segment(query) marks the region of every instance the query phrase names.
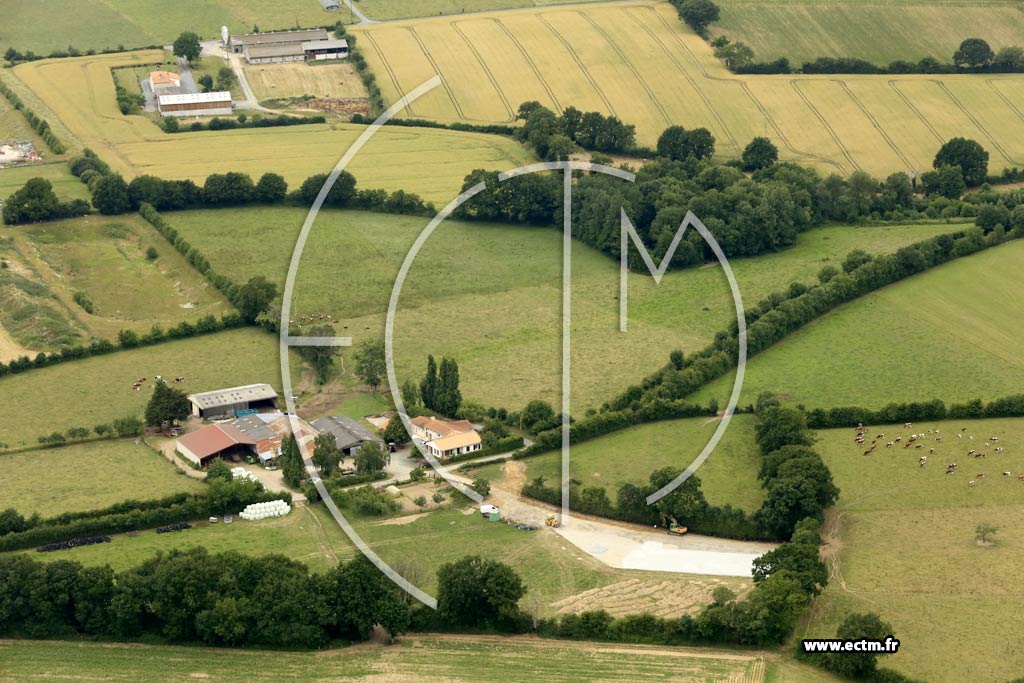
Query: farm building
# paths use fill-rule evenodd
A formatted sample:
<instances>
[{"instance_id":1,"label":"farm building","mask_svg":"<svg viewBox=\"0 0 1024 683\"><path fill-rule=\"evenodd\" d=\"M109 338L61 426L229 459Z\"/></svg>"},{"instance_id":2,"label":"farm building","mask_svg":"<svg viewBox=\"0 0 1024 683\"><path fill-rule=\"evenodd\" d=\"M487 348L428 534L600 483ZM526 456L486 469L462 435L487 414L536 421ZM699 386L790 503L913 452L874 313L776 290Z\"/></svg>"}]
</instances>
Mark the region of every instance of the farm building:
<instances>
[{"instance_id":1,"label":"farm building","mask_svg":"<svg viewBox=\"0 0 1024 683\"><path fill-rule=\"evenodd\" d=\"M332 433L335 437L337 447L346 455L353 455L364 444L372 441L383 445L383 440L368 429L352 418L341 416L330 416L317 419L312 422L312 427L320 433Z\"/></svg>"},{"instance_id":2,"label":"farm building","mask_svg":"<svg viewBox=\"0 0 1024 683\"><path fill-rule=\"evenodd\" d=\"M411 436L425 442L457 434L473 431L473 425L467 420L450 421L440 420L434 417L421 416L409 420L412 428Z\"/></svg>"},{"instance_id":3,"label":"farm building","mask_svg":"<svg viewBox=\"0 0 1024 683\"><path fill-rule=\"evenodd\" d=\"M310 42L328 41L329 37L327 30L322 29L297 30L235 35L229 35L225 46L230 52L243 55L248 63L267 63L305 60L306 56L302 44Z\"/></svg>"},{"instance_id":4,"label":"farm building","mask_svg":"<svg viewBox=\"0 0 1024 683\"><path fill-rule=\"evenodd\" d=\"M230 92L224 91L217 92L178 94L167 94L158 96L158 106L161 116L200 116L229 115L233 112Z\"/></svg>"},{"instance_id":5,"label":"farm building","mask_svg":"<svg viewBox=\"0 0 1024 683\"><path fill-rule=\"evenodd\" d=\"M320 0L320 4L325 11L340 11L340 3L336 0Z\"/></svg>"},{"instance_id":6,"label":"farm building","mask_svg":"<svg viewBox=\"0 0 1024 683\"><path fill-rule=\"evenodd\" d=\"M441 459L481 450L482 446L481 438L477 432L471 431L459 433L426 442L425 447L434 457Z\"/></svg>"},{"instance_id":7,"label":"farm building","mask_svg":"<svg viewBox=\"0 0 1024 683\"><path fill-rule=\"evenodd\" d=\"M235 417L237 413L244 411L256 411L269 408L276 409L277 405L277 393L269 384L253 384L244 386L222 389L188 395L188 399L192 404L194 415L204 419L219 419Z\"/></svg>"},{"instance_id":8,"label":"farm building","mask_svg":"<svg viewBox=\"0 0 1024 683\"><path fill-rule=\"evenodd\" d=\"M421 416L410 420L413 438L423 443L425 449L431 454L438 458L443 458L481 450L482 444L480 437L468 420L448 421L440 420L434 417Z\"/></svg>"},{"instance_id":9,"label":"farm building","mask_svg":"<svg viewBox=\"0 0 1024 683\"><path fill-rule=\"evenodd\" d=\"M215 457L228 457L232 455L248 455L256 445L255 441L233 426L226 424L219 424L204 427L179 438L176 444L176 451L189 461L201 467L207 467Z\"/></svg>"},{"instance_id":10,"label":"farm building","mask_svg":"<svg viewBox=\"0 0 1024 683\"><path fill-rule=\"evenodd\" d=\"M180 88L180 76L172 72L161 70L150 72L149 81L151 90L155 93L159 94L163 92L176 91Z\"/></svg>"},{"instance_id":11,"label":"farm building","mask_svg":"<svg viewBox=\"0 0 1024 683\"><path fill-rule=\"evenodd\" d=\"M314 41L307 41L302 43L302 48L305 60L310 61L347 58L349 52L348 41L344 39L330 39L332 40Z\"/></svg>"}]
</instances>

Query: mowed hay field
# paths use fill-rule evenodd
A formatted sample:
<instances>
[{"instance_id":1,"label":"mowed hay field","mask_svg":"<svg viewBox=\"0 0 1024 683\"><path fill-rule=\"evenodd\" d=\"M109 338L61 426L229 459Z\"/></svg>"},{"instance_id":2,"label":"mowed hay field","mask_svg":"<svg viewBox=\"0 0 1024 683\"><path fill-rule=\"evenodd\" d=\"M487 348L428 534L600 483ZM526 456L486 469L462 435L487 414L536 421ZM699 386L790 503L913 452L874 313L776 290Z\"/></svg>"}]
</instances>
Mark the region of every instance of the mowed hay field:
<instances>
[{"instance_id":1,"label":"mowed hay field","mask_svg":"<svg viewBox=\"0 0 1024 683\"><path fill-rule=\"evenodd\" d=\"M0 279L22 276L42 288L40 293L19 288L16 282L5 283L0 298L0 321L21 344L39 351L55 350L68 342L68 335L78 335L81 341L97 338L113 339L121 329L148 331L155 323L167 328L187 320L192 322L205 315L219 316L234 310L227 300L145 221L133 214L116 217L91 216L56 222L0 229L0 253L13 275L0 275ZM74 300L75 293L83 293L92 305L91 314ZM30 313L38 305L53 313L42 317ZM47 322L54 316L58 317L56 339ZM151 247L157 250L158 257L151 261L145 252Z\"/></svg>"},{"instance_id":2,"label":"mowed hay field","mask_svg":"<svg viewBox=\"0 0 1024 683\"><path fill-rule=\"evenodd\" d=\"M894 635L902 641L900 651L884 663L916 679L940 683L1009 681L1024 671L1024 653L1015 645L1024 639L1024 627L1018 615L1024 591L1018 578L1019 561L1024 548L1024 483L1015 475L1024 473L1024 419L991 420L915 423L910 430L900 425L872 426L868 434L884 433L887 440L924 432L924 450L937 449L923 469L917 464L921 449L883 448L865 458L852 429L818 431L816 447L827 463L842 494L828 522L826 551L832 576L826 592L814 603L808 628L797 637L831 637L845 613L873 611L894 625ZM998 526L995 545L984 547L975 542L975 527L984 521ZM991 436L998 436L1002 454L983 444ZM977 459L965 455L971 447L987 451L987 458ZM957 473L946 476L945 465L958 462ZM938 429L944 441L937 443L931 429ZM1001 477L1001 471L1012 471L1013 477Z\"/></svg>"},{"instance_id":3,"label":"mowed hay field","mask_svg":"<svg viewBox=\"0 0 1024 683\"><path fill-rule=\"evenodd\" d=\"M624 484L647 485L651 472L664 467L685 468L696 458L707 443L719 422L702 418L658 422L637 426L572 446L570 474L585 487L603 487L611 500L615 502L618 489ZM759 509L764 497L757 475L760 465L760 454L753 436L755 421L751 415L735 415L722 440L697 472L706 498L711 505L730 505L750 513ZM561 454L557 451L523 460L526 481L544 476L549 486L557 486L561 479ZM494 482L503 476L504 462L478 468L478 473Z\"/></svg>"},{"instance_id":4,"label":"mowed hay field","mask_svg":"<svg viewBox=\"0 0 1024 683\"><path fill-rule=\"evenodd\" d=\"M162 497L180 492L198 491L203 486L200 482L182 474L163 456L130 439L116 439L69 445L63 447L0 455L0 465L5 471L4 504L27 516L37 513L45 518L66 512L77 512L102 508L129 499L144 500Z\"/></svg>"},{"instance_id":5,"label":"mowed hay field","mask_svg":"<svg viewBox=\"0 0 1024 683\"><path fill-rule=\"evenodd\" d=\"M561 233L555 229L445 221L423 247L405 282L396 319L395 349L399 380L422 377L426 354L454 356L460 364L462 392L467 399L514 409L535 398L557 401L560 384ZM629 333L618 333L618 273L615 261L579 243L573 243L573 396L575 411L599 404L665 363L672 348L700 349L728 324L735 311L724 275L719 268L699 268L667 273L659 286L640 273L629 276ZM352 211L323 211L312 230L297 275L291 318L320 313L331 314L338 332L355 340L382 336L387 306L402 260L427 220ZM165 214L165 218L222 273L237 280L258 272L282 285L305 211L292 208L264 208L223 211L193 211ZM788 251L732 262L744 297L753 301L796 280L809 282L827 260L841 260L852 248L884 253L958 226L938 223L866 228L833 227L807 232ZM246 225L247 239L237 239L238 224Z\"/></svg>"},{"instance_id":6,"label":"mowed hay field","mask_svg":"<svg viewBox=\"0 0 1024 683\"><path fill-rule=\"evenodd\" d=\"M0 441L13 448L35 444L38 436L76 426L89 427L131 414L141 416L152 391L146 387L157 373L165 377L185 376L186 382L178 387L189 393L266 381L277 388L281 386L277 336L255 329L249 328L228 331L54 365L0 378L0 391L5 396L22 397L6 406L0 429ZM148 379L141 391L132 391L132 384L142 376ZM301 363L293 359L293 369Z\"/></svg>"},{"instance_id":7,"label":"mowed hay field","mask_svg":"<svg viewBox=\"0 0 1024 683\"><path fill-rule=\"evenodd\" d=\"M327 64L310 65L300 62L263 65L249 65L244 68L245 75L257 99L262 102L276 99L309 96L321 98L366 98L367 94L365 87L351 63L344 60Z\"/></svg>"},{"instance_id":8,"label":"mowed hay field","mask_svg":"<svg viewBox=\"0 0 1024 683\"><path fill-rule=\"evenodd\" d=\"M735 158L752 137L766 135L779 147L781 158L815 166L821 170L848 173L860 169L881 177L895 171L926 170L943 141L960 135L975 139L991 151L990 169L1024 165L1024 76L734 76L714 57L709 46L680 22L671 4L647 1L411 21L354 28L388 102L438 72L446 84L415 103L405 115L449 121L491 122L512 120L518 104L533 99L557 110L570 106L609 113L637 126L638 143L652 145L667 125L705 126L715 135L719 155Z\"/></svg>"},{"instance_id":9,"label":"mowed hay field","mask_svg":"<svg viewBox=\"0 0 1024 683\"><path fill-rule=\"evenodd\" d=\"M727 681L763 683L767 669L804 676L798 679L810 683L836 680L819 674L812 668L780 661L768 653L621 645L557 641L515 636L409 636L403 636L397 644L385 646L376 644L310 653L118 644L103 644L32 641L0 641L0 656L5 664L0 676L11 681L34 677L71 681L104 680L118 682L144 679L151 683L176 683L184 679L206 679L224 683L275 682L284 679L307 681L345 680L355 683L388 680L431 683L488 679L535 683L607 682L646 679L680 683L692 681Z\"/></svg>"},{"instance_id":10,"label":"mowed hay field","mask_svg":"<svg viewBox=\"0 0 1024 683\"><path fill-rule=\"evenodd\" d=\"M814 321L747 362L742 404L753 402L761 391L774 391L783 399L813 407L859 406L879 408L889 402L939 399L964 402L978 397L987 400L1019 392L1024 384L1024 341L1019 333L1024 322L1024 243L1014 241L944 265L862 297ZM695 395L697 400L727 396L732 384L732 376L719 379Z\"/></svg>"},{"instance_id":11,"label":"mowed hay field","mask_svg":"<svg viewBox=\"0 0 1024 683\"><path fill-rule=\"evenodd\" d=\"M712 25L709 32L712 38L723 35L752 47L757 61L771 61L785 56L795 65L821 57L854 57L884 66L895 60L917 61L924 57L933 57L947 64L965 37L983 37L996 50L1002 47L1019 45L1024 34L1024 11L1017 0L986 0L979 2L956 0L895 0L885 3L863 0L828 2L817 0L721 0L721 19Z\"/></svg>"},{"instance_id":12,"label":"mowed hay field","mask_svg":"<svg viewBox=\"0 0 1024 683\"><path fill-rule=\"evenodd\" d=\"M68 49L69 44L82 51L170 44L182 31L193 31L206 39L219 38L220 27L226 24L233 33L251 31L255 23L265 31L287 29L296 25L315 26L333 24L342 15L325 13L317 2L281 2L277 0L215 0L199 3L167 3L160 0L49 0L43 4L35 0L4 0L4 27L0 35L0 53L12 46L22 51L31 50L39 54Z\"/></svg>"},{"instance_id":13,"label":"mowed hay field","mask_svg":"<svg viewBox=\"0 0 1024 683\"><path fill-rule=\"evenodd\" d=\"M164 52L159 50L145 50L136 52L26 63L14 69L12 81L20 81L20 87L36 95L43 108L38 113L61 121L69 132L68 144L90 147L127 178L147 173L167 178L189 178L201 183L210 174L241 170L255 177L271 170L284 176L294 188L310 175L329 172L365 127L340 123L164 134L151 119L141 116L124 116L118 111L110 68L161 62ZM386 127L379 131L348 166L363 187L412 191L442 205L457 195L465 176L475 168L505 169L519 166L536 159L525 147L506 137L432 129Z\"/></svg>"}]
</instances>

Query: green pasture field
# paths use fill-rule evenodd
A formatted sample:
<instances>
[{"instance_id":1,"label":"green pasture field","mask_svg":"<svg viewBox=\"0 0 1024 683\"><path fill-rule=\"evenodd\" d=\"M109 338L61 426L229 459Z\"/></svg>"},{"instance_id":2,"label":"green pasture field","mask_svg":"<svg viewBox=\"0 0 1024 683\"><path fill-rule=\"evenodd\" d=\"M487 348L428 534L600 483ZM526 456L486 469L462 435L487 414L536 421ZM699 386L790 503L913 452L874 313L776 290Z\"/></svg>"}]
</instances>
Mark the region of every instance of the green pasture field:
<instances>
[{"instance_id":1,"label":"green pasture field","mask_svg":"<svg viewBox=\"0 0 1024 683\"><path fill-rule=\"evenodd\" d=\"M1014 241L952 262L860 298L808 324L768 350L748 361L741 404L752 402L761 391L773 391L786 400L812 407L860 406L878 408L890 402L941 399L948 402L981 398L986 400L1020 392L1024 377L1022 337L1024 272L1019 266L1024 255L1024 243ZM714 382L694 395L694 401L727 396L732 382L731 374Z\"/></svg>"},{"instance_id":2,"label":"green pasture field","mask_svg":"<svg viewBox=\"0 0 1024 683\"><path fill-rule=\"evenodd\" d=\"M83 199L87 201L91 199L87 187L75 177L71 175L65 163L43 163L28 166L0 169L0 199L5 199L18 190L22 188L27 181L33 178L43 178L49 181L58 197L63 201L67 201L71 199ZM48 152L43 148L42 153L46 157Z\"/></svg>"},{"instance_id":3,"label":"green pasture field","mask_svg":"<svg viewBox=\"0 0 1024 683\"><path fill-rule=\"evenodd\" d=\"M371 644L314 653L179 647L153 645L42 641L0 641L0 655L4 663L0 678L12 681L34 676L71 681L84 681L99 678L117 683L144 679L152 683L176 683L184 679L207 679L225 683L273 682L284 679L303 681L345 680L355 683L385 680L397 680L421 683L479 680L478 673L486 671L486 677L528 683L610 682L643 679L673 681L742 681L746 683L781 680L773 676L782 671L801 675L809 683L837 680L818 674L814 669L779 659L776 655L757 651L735 652L696 648L615 645L549 640L526 637L408 635L392 645Z\"/></svg>"},{"instance_id":4,"label":"green pasture field","mask_svg":"<svg viewBox=\"0 0 1024 683\"><path fill-rule=\"evenodd\" d=\"M653 423L634 427L575 445L571 448L571 476L586 486L603 486L611 500L615 501L618 489L625 483L646 485L653 470L669 466L684 470L701 451L718 425L718 420L696 418ZM706 498L711 505L730 505L750 513L759 509L764 497L757 475L760 465L760 454L753 437L755 419L749 415L735 415L722 440L697 472ZM561 455L557 451L524 460L527 481L544 476L549 486L557 486L561 479ZM497 463L478 468L479 474L493 481L501 479L503 464Z\"/></svg>"},{"instance_id":5,"label":"green pasture field","mask_svg":"<svg viewBox=\"0 0 1024 683\"><path fill-rule=\"evenodd\" d=\"M113 339L123 328L145 333L156 323L166 328L187 320L192 321L209 314L217 316L234 310L225 298L146 222L135 214L116 217L88 216L69 220L0 229L0 238L11 238L13 242L1 250L12 258L11 267L21 267L23 275L46 287L53 296L55 307L70 327L80 332L85 340L91 337ZM9 330L22 345L38 351L56 350L61 345L31 324L33 318L23 319L12 301L0 323L14 319L26 323L21 329L9 325ZM94 306L91 314L72 299L76 292L83 292ZM157 249L158 257L151 261L146 254L149 247Z\"/></svg>"},{"instance_id":6,"label":"green pasture field","mask_svg":"<svg viewBox=\"0 0 1024 683\"><path fill-rule=\"evenodd\" d=\"M193 528L174 533L156 534L154 529L114 535L111 543L73 548L65 551L31 555L46 561L71 560L90 566L108 564L119 572L138 565L157 554L175 549L182 550L203 546L214 552L234 551L248 555L280 554L308 565L311 571L323 571L354 556L356 548L347 544L341 531L322 508L315 510L306 506L295 506L292 513L284 517L255 521L236 519L232 524L195 522ZM118 501L126 497L122 488Z\"/></svg>"},{"instance_id":7,"label":"green pasture field","mask_svg":"<svg viewBox=\"0 0 1024 683\"><path fill-rule=\"evenodd\" d=\"M426 353L453 355L460 364L462 392L467 399L517 409L534 397L554 401L559 397L561 257L561 235L554 229L447 221L437 230L419 254L405 282L396 323L395 350L399 379L422 376ZM735 312L721 268L697 268L667 273L659 286L642 274L630 275L629 333L618 334L618 263L580 243L573 243L573 397L577 411L598 404L665 363L670 349L699 350L727 325ZM352 336L356 344L367 337L382 337L387 303L402 260L427 219L351 211L321 213L310 235L297 276L291 319L322 313L331 315L338 333ZM283 207L169 213L164 217L222 273L238 281L258 272L282 285L305 210ZM745 299L753 301L796 280L810 282L827 261L840 261L853 248L882 253L958 227L941 223L877 227L831 227L804 233L788 251L731 262ZM238 224L246 225L246 239L238 240Z\"/></svg>"},{"instance_id":8,"label":"green pasture field","mask_svg":"<svg viewBox=\"0 0 1024 683\"><path fill-rule=\"evenodd\" d=\"M458 15L468 13L530 8L537 8L575 3L579 0L419 0L415 3L404 0L359 0L358 7L368 18L379 21L443 15ZM348 23L348 11L343 7L341 13L342 19Z\"/></svg>"},{"instance_id":9,"label":"green pasture field","mask_svg":"<svg viewBox=\"0 0 1024 683\"><path fill-rule=\"evenodd\" d=\"M129 178L146 173L168 178L188 178L202 183L209 174L240 170L257 178L269 170L283 175L293 188L311 175L329 172L366 126L336 122L285 127L165 134L151 118L139 115L123 116L117 107L110 68L151 64L163 60L163 50L144 50L135 52L30 62L17 67L3 79L20 92L32 93L26 100L42 115L60 120L68 135L62 138L72 147L90 147L117 171ZM414 192L442 205L458 194L465 175L477 168L506 169L537 160L521 143L502 136L403 127L385 127L363 149L348 167L363 187Z\"/></svg>"},{"instance_id":10,"label":"green pasture field","mask_svg":"<svg viewBox=\"0 0 1024 683\"><path fill-rule=\"evenodd\" d=\"M252 328L233 330L65 363L0 378L0 391L5 396L24 397L6 406L0 433L0 441L13 448L35 444L38 436L76 426L89 427L131 414L141 415L151 392L145 384L142 391L132 391L132 384L143 376L150 382L157 373L165 377L185 376L186 380L180 387L188 393L266 381L277 388L281 386L277 336ZM300 363L293 358L293 369Z\"/></svg>"},{"instance_id":11,"label":"green pasture field","mask_svg":"<svg viewBox=\"0 0 1024 683\"><path fill-rule=\"evenodd\" d=\"M894 625L894 635L902 641L899 653L884 662L912 678L938 683L1011 680L1024 668L1024 654L1008 645L1024 638L1017 608L1024 594L1014 577L1024 543L1024 483L1016 478L1024 472L1024 419L996 419L916 423L909 429L899 425L870 426L869 436L884 432L886 441L923 432L923 449L880 446L873 455L863 456L863 447L853 443L854 429L819 430L816 447L827 463L842 494L828 521L825 550L832 572L829 587L813 606L807 630L797 637L830 636L845 613L873 611ZM974 528L984 521L998 526L994 546L978 546ZM1005 452L995 454L993 445L982 446L993 435ZM971 448L987 451L986 457L978 460L966 454ZM919 455L935 448L924 468L918 465ZM958 463L956 474L945 475L947 463Z\"/></svg>"},{"instance_id":12,"label":"green pasture field","mask_svg":"<svg viewBox=\"0 0 1024 683\"><path fill-rule=\"evenodd\" d=\"M5 26L0 38L0 53L11 46L23 51L32 50L39 54L68 49L69 44L82 51L170 44L182 31L193 31L206 39L219 38L221 25L227 25L233 33L251 31L256 24L263 31L292 29L298 24L305 27L334 24L342 15L325 12L317 2L278 2L274 0L215 0L211 2L170 4L156 0L57 0L43 4L29 0L11 0L5 4Z\"/></svg>"},{"instance_id":13,"label":"green pasture field","mask_svg":"<svg viewBox=\"0 0 1024 683\"><path fill-rule=\"evenodd\" d=\"M721 19L710 27L711 37L725 36L745 43L753 49L757 60L766 62L785 56L795 65L821 57L855 57L880 65L886 65L895 60L917 61L924 57L932 57L948 63L963 40L970 37L983 37L995 50L1008 46L1019 46L1024 32L1024 13L1019 2L1011 0L988 0L981 2L897 0L887 3L852 0L833 2L798 0L721 0Z\"/></svg>"},{"instance_id":14,"label":"green pasture field","mask_svg":"<svg viewBox=\"0 0 1024 683\"><path fill-rule=\"evenodd\" d=\"M48 449L0 455L0 464L5 472L4 505L15 509L25 516L35 513L48 517L67 512L76 512L102 508L129 499L141 500L158 498L180 492L199 491L203 485L196 480L183 475L161 455L129 439L117 439L83 443Z\"/></svg>"},{"instance_id":15,"label":"green pasture field","mask_svg":"<svg viewBox=\"0 0 1024 683\"><path fill-rule=\"evenodd\" d=\"M889 76L734 75L713 54L712 48L680 21L673 6L665 1L597 4L364 25L352 29L377 78L386 101L391 102L437 72L446 83L414 103L403 115L444 121L511 122L520 103L533 99L558 111L568 106L614 115L637 127L637 142L651 147L667 126L707 127L715 137L720 158L735 158L754 136L767 136L778 146L781 158L846 175L859 168L881 178L895 171L927 170L941 144L955 135L976 139L991 151L991 170L1024 165L1024 76L924 75ZM1002 27L1007 40L1022 33L1012 24ZM763 6L750 8L759 23ZM984 25L1011 23L994 17ZM1000 10L1015 11L1009 4L999 4ZM917 30L924 40L930 31Z\"/></svg>"}]
</instances>

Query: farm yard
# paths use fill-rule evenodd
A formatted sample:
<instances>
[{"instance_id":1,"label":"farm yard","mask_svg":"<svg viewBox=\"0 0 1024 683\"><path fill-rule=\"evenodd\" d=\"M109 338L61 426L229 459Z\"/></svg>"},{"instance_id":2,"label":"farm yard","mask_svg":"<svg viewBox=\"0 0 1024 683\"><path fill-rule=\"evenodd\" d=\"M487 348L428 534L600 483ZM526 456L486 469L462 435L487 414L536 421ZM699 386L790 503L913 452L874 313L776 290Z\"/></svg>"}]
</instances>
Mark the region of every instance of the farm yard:
<instances>
[{"instance_id":1,"label":"farm yard","mask_svg":"<svg viewBox=\"0 0 1024 683\"><path fill-rule=\"evenodd\" d=\"M1024 30L1024 12L1016 0L989 0L978 2L900 0L884 3L856 0L821 2L801 0L721 0L721 19L713 24L709 32L711 37L725 36L735 41L742 41L753 49L757 61L772 61L784 56L796 65L822 57L853 57L884 66L895 60L917 61L927 56L947 62L967 34L982 36L997 50L1002 47L1017 45Z\"/></svg>"},{"instance_id":2,"label":"farm yard","mask_svg":"<svg viewBox=\"0 0 1024 683\"><path fill-rule=\"evenodd\" d=\"M248 650L238 651L188 647L51 642L0 641L0 655L5 661L5 673L13 676L44 675L73 682L99 677L115 682L136 680L140 673L151 683L175 683L185 676L228 683L272 682L286 678L309 680L343 679L355 683L368 683L386 678L420 683L464 680L474 672L486 670L490 677L512 679L526 683L546 683L582 680L601 682L636 680L638 676L656 676L659 681L678 682L697 680L761 683L767 680L796 680L775 678L779 672L795 674L808 683L826 683L836 680L812 668L781 661L771 653L618 645L614 648L594 643L568 643L524 637L418 635L402 638L398 644L365 646L322 651L311 657L308 653Z\"/></svg>"},{"instance_id":3,"label":"farm yard","mask_svg":"<svg viewBox=\"0 0 1024 683\"><path fill-rule=\"evenodd\" d=\"M64 122L72 137L67 142L93 149L118 172L129 178L146 173L174 179L191 179L202 183L208 174L241 171L257 177L268 170L283 175L294 188L311 175L330 171L364 127L339 123L167 134L145 116L122 116L117 108L110 68L161 62L163 51L146 50L134 52L24 63L13 70L14 77L23 81L22 87L34 92L49 111ZM348 167L363 187L410 191L443 205L459 192L464 176L476 168L504 169L519 166L535 159L524 146L505 137L438 129L384 128L374 138Z\"/></svg>"},{"instance_id":4,"label":"farm yard","mask_svg":"<svg viewBox=\"0 0 1024 683\"><path fill-rule=\"evenodd\" d=\"M463 394L470 400L517 409L533 398L558 399L560 234L554 229L446 221L421 251L405 282L396 323L395 350L399 380L421 377L426 354L454 354L460 363ZM630 275L630 333L611 336L604 331L617 329L617 263L580 243L573 248L574 363L573 398L577 410L599 404L663 364L672 348L701 349L734 315L724 275L719 268L695 268L667 273L659 286L643 274ZM292 317L324 312L331 315L338 332L352 335L356 343L367 336L382 336L387 303L400 263L427 219L349 211L320 213L298 271ZM164 218L211 261L215 270L237 281L255 268L281 286L305 211L292 208L233 209L168 213ZM925 223L892 226L820 228L800 235L795 246L779 253L732 261L745 300L754 301L795 281L810 282L826 261L840 261L856 247L883 254L931 236L960 229L956 224ZM337 279L337 254L348 264L358 264L350 277ZM234 221L245 223L251 239L238 243ZM448 321L457 310L462 326L451 326Z\"/></svg>"},{"instance_id":5,"label":"farm yard","mask_svg":"<svg viewBox=\"0 0 1024 683\"><path fill-rule=\"evenodd\" d=\"M571 476L585 487L599 486L605 489L610 500L614 501L619 487L624 484L646 485L651 472L664 467L685 468L695 459L710 438L718 422L703 417L646 424L574 445L571 452ZM753 438L754 419L748 415L735 415L722 440L698 472L702 490L709 504L720 506L727 504L751 514L763 503L763 491L756 474L760 466L760 456ZM561 452L552 452L521 461L525 465L524 482L543 476L550 487L561 481ZM503 462L477 468L476 475L498 482L503 476Z\"/></svg>"},{"instance_id":6,"label":"farm yard","mask_svg":"<svg viewBox=\"0 0 1024 683\"><path fill-rule=\"evenodd\" d=\"M650 147L669 124L706 127L716 137L718 154L734 159L752 137L765 135L778 146L781 158L813 166L824 172L863 170L881 178L895 171L925 171L942 142L956 134L976 139L992 150L991 171L1024 164L1024 76L994 75L981 79L963 75L923 76L736 76L727 71L705 42L682 25L669 3L636 2L424 20L355 27L388 103L438 71L446 85L415 102L405 116L445 121L510 122L519 103L532 99L558 111L567 106L613 114L637 127L637 141Z\"/></svg>"},{"instance_id":7,"label":"farm yard","mask_svg":"<svg viewBox=\"0 0 1024 683\"><path fill-rule=\"evenodd\" d=\"M32 396L32 401L14 401L6 408L0 438L10 449L36 444L36 437L76 426L90 427L132 414L141 415L151 391L132 391L133 382L142 377L151 378L158 374L168 377L184 376L187 380L181 388L189 392L260 382L281 386L277 336L256 329L238 329L73 361L0 378L0 389L6 396ZM36 405L45 405L47 410L37 410Z\"/></svg>"},{"instance_id":8,"label":"farm yard","mask_svg":"<svg viewBox=\"0 0 1024 683\"><path fill-rule=\"evenodd\" d=\"M221 294L145 221L134 215L112 218L91 216L0 231L0 254L8 264L9 274L0 274L0 306L6 313L8 332L23 346L40 351L57 350L69 340L114 339L123 328L145 333L155 324L169 327L208 315L219 316L234 310ZM146 251L154 248L156 256L151 260ZM32 310L43 315L29 315Z\"/></svg>"},{"instance_id":9,"label":"farm yard","mask_svg":"<svg viewBox=\"0 0 1024 683\"><path fill-rule=\"evenodd\" d=\"M67 512L78 512L106 507L130 498L141 500L159 498L176 493L199 490L202 486L194 479L182 475L165 458L146 447L129 439L116 439L76 444L53 448L0 455L0 465L4 471L4 507L12 507L27 516L33 513L48 517Z\"/></svg>"},{"instance_id":10,"label":"farm yard","mask_svg":"<svg viewBox=\"0 0 1024 683\"><path fill-rule=\"evenodd\" d=\"M752 402L760 392L770 389L786 400L811 407L831 407L849 405L878 408L890 402L942 399L948 402L964 402L976 398L991 399L1017 393L1024 382L1024 369L1021 365L1021 290L1024 280L1019 264L1024 253L1024 244L1014 241L942 266L869 294L816 320L747 362L742 404ZM726 396L732 382L731 374L714 382L695 394L695 400Z\"/></svg>"},{"instance_id":11,"label":"farm yard","mask_svg":"<svg viewBox=\"0 0 1024 683\"><path fill-rule=\"evenodd\" d=\"M817 446L842 493L827 525L825 552L831 568L830 585L814 607L804 637L832 635L841 616L852 611L874 611L893 624L896 634L914 647L904 647L885 664L915 678L940 683L968 680L1011 680L1024 666L1024 659L1018 649L1005 646L1024 637L1015 607L1024 596L1012 578L1024 544L1024 483L1015 476L1024 473L1024 422L1018 419L917 422L910 429L900 425L870 426L868 436L884 433L886 442L902 435L902 441L891 448L879 447L871 456L862 456L864 447L854 443L854 429L819 430ZM975 540L975 526L987 522L998 526L992 547L979 546ZM924 449L902 448L912 433L919 433ZM921 453L936 449L923 468L918 462ZM979 459L966 455L970 449L987 451L987 457ZM957 462L956 473L945 475L947 464ZM955 647L958 657L946 656Z\"/></svg>"}]
</instances>

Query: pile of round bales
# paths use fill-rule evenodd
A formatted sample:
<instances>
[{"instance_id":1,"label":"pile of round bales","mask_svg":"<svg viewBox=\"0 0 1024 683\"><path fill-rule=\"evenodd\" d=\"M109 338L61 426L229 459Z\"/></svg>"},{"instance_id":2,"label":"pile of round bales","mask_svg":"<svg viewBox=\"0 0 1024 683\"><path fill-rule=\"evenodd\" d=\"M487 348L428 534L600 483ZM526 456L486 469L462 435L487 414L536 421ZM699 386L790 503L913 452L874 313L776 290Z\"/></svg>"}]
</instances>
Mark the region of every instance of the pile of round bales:
<instances>
[{"instance_id":1,"label":"pile of round bales","mask_svg":"<svg viewBox=\"0 0 1024 683\"><path fill-rule=\"evenodd\" d=\"M273 501L250 504L240 513L239 517L246 520L256 520L282 516L286 515L290 513L291 507L282 500L275 500Z\"/></svg>"}]
</instances>

